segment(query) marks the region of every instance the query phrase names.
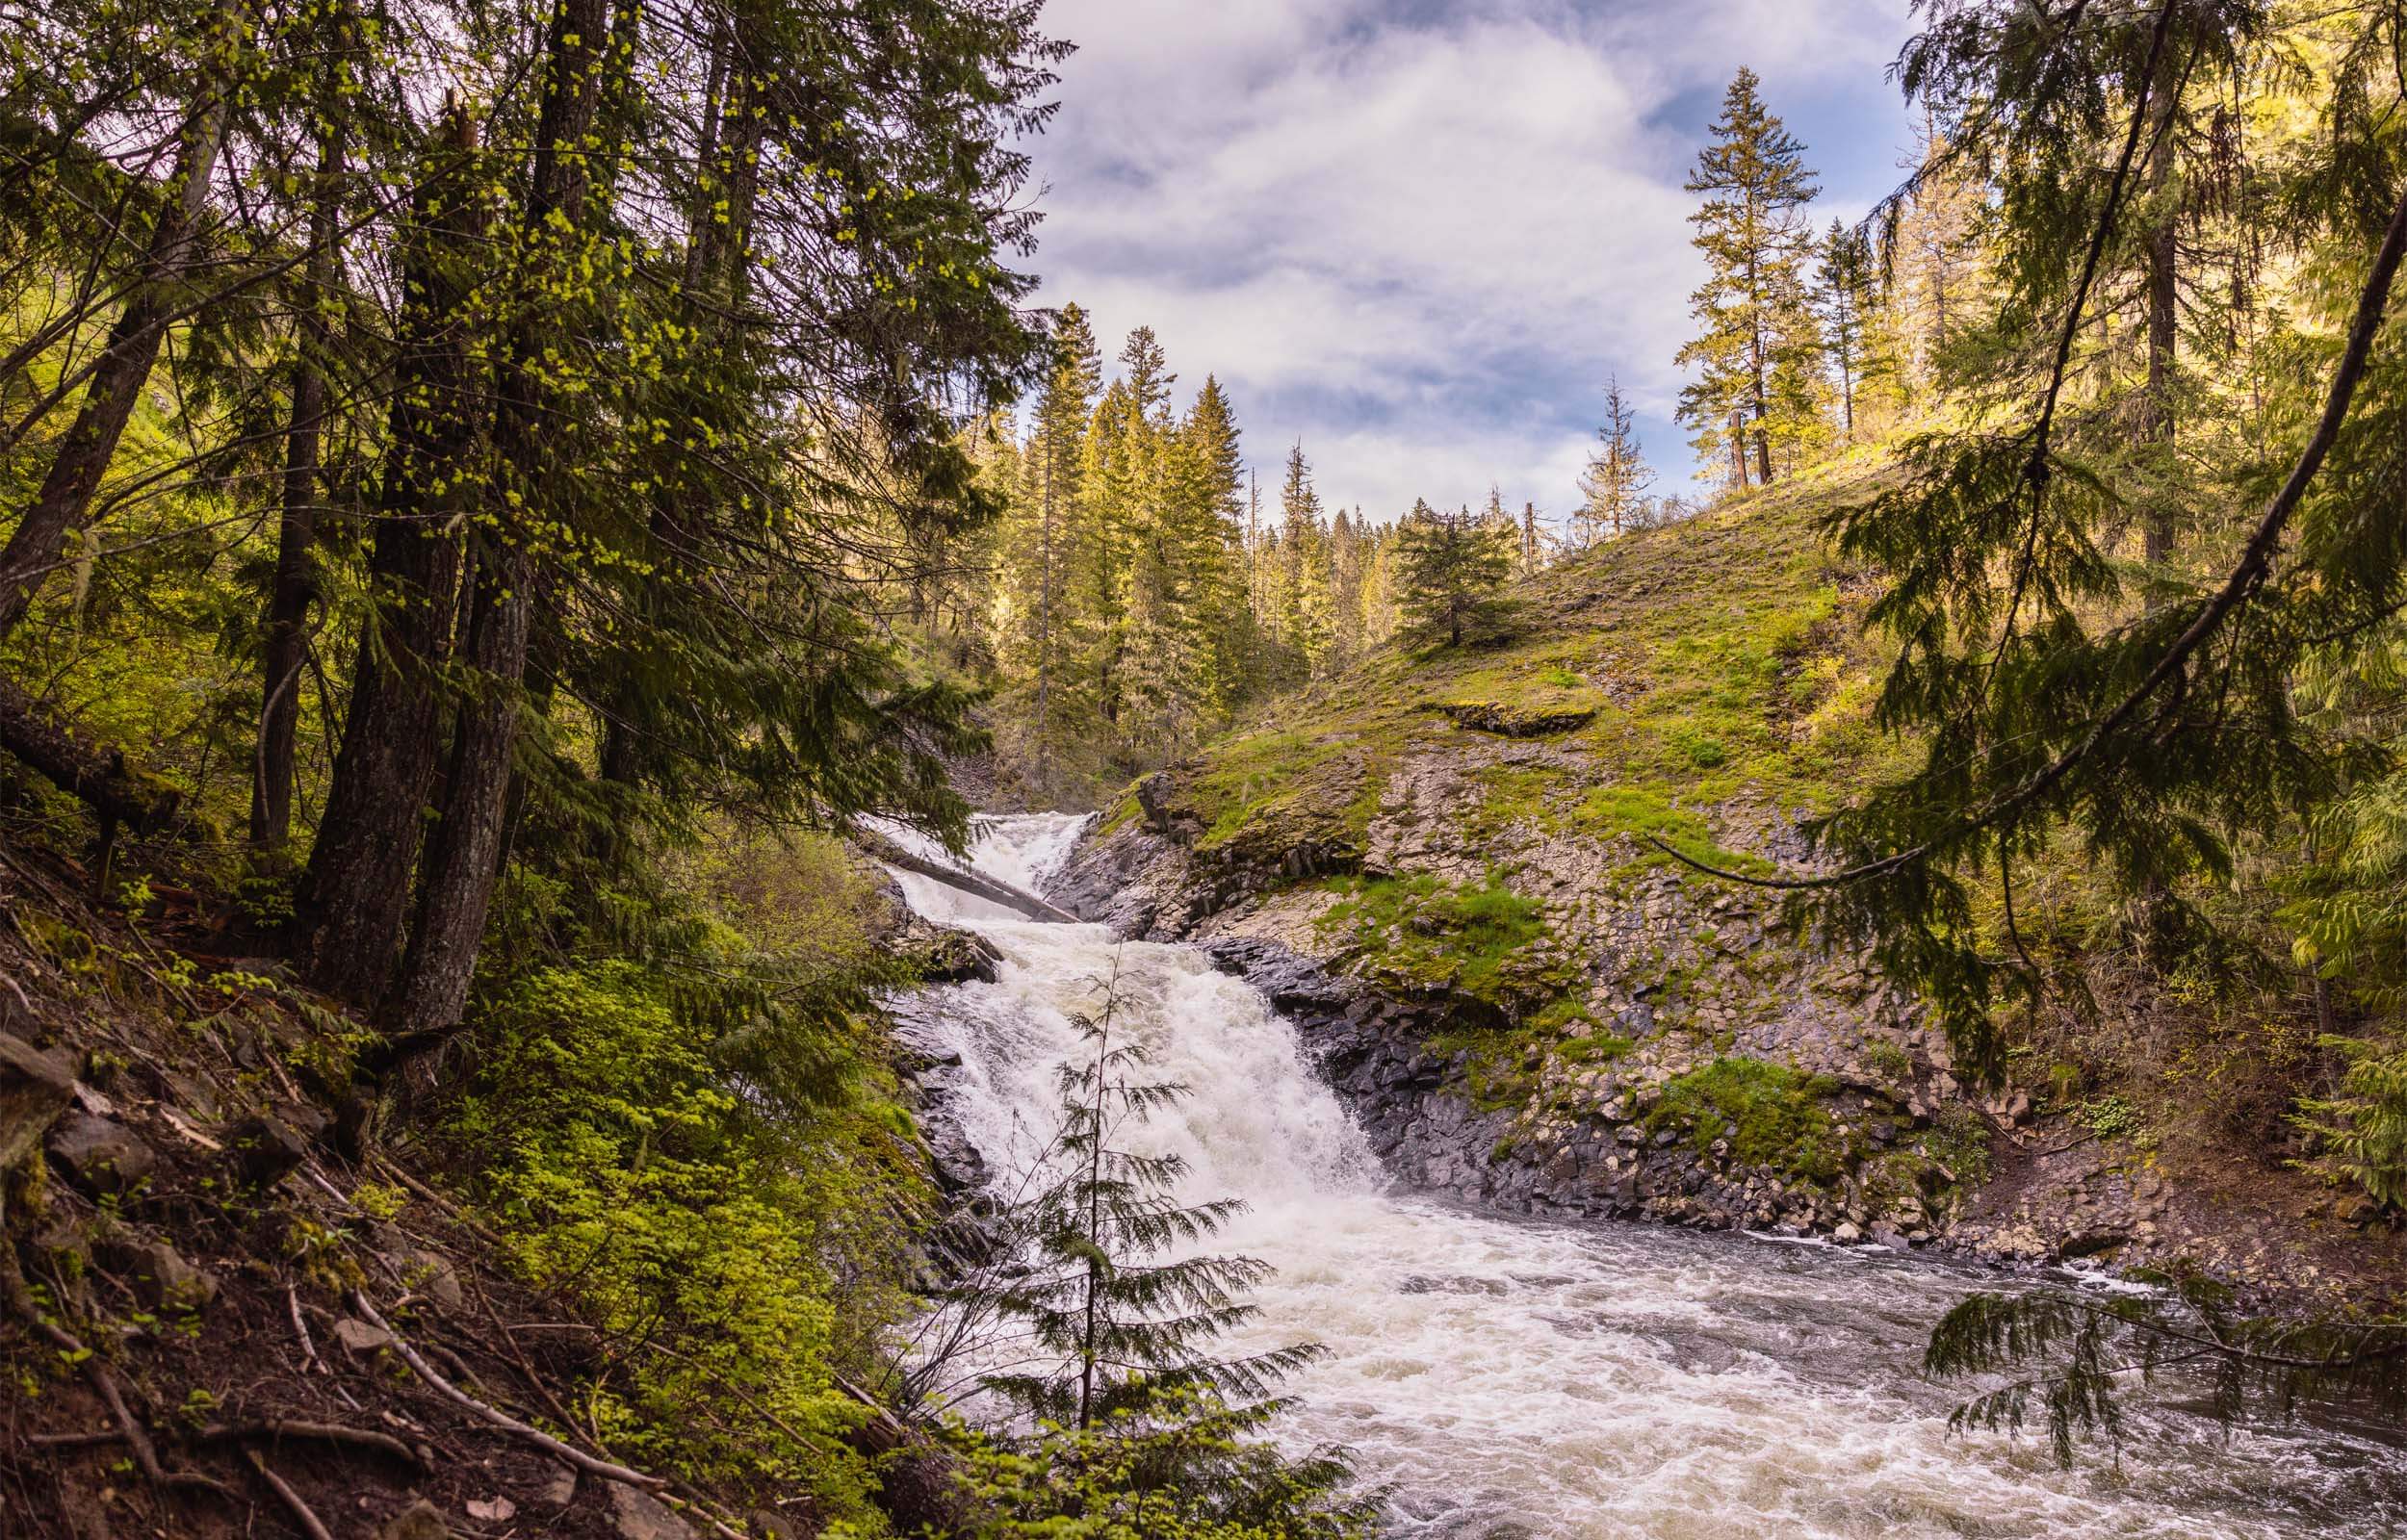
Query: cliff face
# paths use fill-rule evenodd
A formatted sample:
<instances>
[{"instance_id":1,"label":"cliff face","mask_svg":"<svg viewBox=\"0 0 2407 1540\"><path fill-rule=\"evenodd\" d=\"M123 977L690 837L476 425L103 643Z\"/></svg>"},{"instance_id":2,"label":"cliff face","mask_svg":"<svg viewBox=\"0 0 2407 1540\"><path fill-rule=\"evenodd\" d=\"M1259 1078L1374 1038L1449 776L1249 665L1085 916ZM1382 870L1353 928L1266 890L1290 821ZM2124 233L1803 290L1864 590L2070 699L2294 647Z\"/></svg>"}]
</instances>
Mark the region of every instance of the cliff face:
<instances>
[{"instance_id":1,"label":"cliff face","mask_svg":"<svg viewBox=\"0 0 2407 1540\"><path fill-rule=\"evenodd\" d=\"M1267 720L1135 786L1056 882L1051 898L1134 937L1204 942L1281 999L1400 1179L1511 1209L1665 1219L1944 1249L2018 1262L2195 1263L2303 1301L2387 1293L2400 1269L2396 1237L2345 1224L2331 1196L2268 1156L2236 1167L2212 1142L2162 1141L2026 1054L2019 1086L1968 1086L1917 1001L1859 960L1789 931L1766 892L1699 876L1664 854L1665 843L1727 868L1799 861L1798 820L1844 796L1895 752L1868 729L1874 668L1857 625L1867 583L1833 565L1813 529L1819 513L1863 487L1809 486L1626 540L1543 574L1526 592L1516 638L1500 649L1412 657L1389 652L1273 709Z\"/></svg>"}]
</instances>

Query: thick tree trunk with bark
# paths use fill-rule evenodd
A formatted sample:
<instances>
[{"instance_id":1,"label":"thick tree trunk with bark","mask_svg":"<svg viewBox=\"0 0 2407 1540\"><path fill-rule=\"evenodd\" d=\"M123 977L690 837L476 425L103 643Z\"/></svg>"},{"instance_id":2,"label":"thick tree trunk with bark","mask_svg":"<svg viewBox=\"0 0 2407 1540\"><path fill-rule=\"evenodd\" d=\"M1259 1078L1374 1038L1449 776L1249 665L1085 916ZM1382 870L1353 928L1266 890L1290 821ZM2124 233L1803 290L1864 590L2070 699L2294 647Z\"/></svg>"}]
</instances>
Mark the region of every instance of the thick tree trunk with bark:
<instances>
[{"instance_id":1,"label":"thick tree trunk with bark","mask_svg":"<svg viewBox=\"0 0 2407 1540\"><path fill-rule=\"evenodd\" d=\"M440 821L427 858L398 995L385 1014L403 1040L447 1030L458 1020L465 1004L503 852L507 801L522 699L520 685L528 654L531 616L529 562L518 552L488 552L478 564L464 661L474 673L476 693L457 712Z\"/></svg>"},{"instance_id":2,"label":"thick tree trunk with bark","mask_svg":"<svg viewBox=\"0 0 2407 1540\"><path fill-rule=\"evenodd\" d=\"M60 443L39 489L0 554L0 638L21 622L46 576L59 565L67 532L81 525L147 382L175 311L178 283L194 264L196 239L223 136L226 110L215 85L210 98L196 104L180 134L176 163L132 292L118 315L73 422Z\"/></svg>"},{"instance_id":3,"label":"thick tree trunk with bark","mask_svg":"<svg viewBox=\"0 0 2407 1540\"><path fill-rule=\"evenodd\" d=\"M392 431L369 563L375 613L361 641L342 742L302 895L315 981L329 992L360 1004L382 997L400 942L439 750L442 705L438 676L452 650L461 557L453 518L466 513L472 494L463 471L482 444L485 382L459 315L471 284L460 256L482 243L484 218L474 190L475 125L459 112L431 151L413 215Z\"/></svg>"},{"instance_id":4,"label":"thick tree trunk with bark","mask_svg":"<svg viewBox=\"0 0 2407 1540\"><path fill-rule=\"evenodd\" d=\"M346 136L339 117L332 116L321 151L311 226L311 244L291 387L291 415L282 482L277 561L264 627L261 717L255 757L249 839L260 850L278 850L289 841L299 705L299 676L305 657L307 610L317 598L316 550L322 485L324 422L329 398L325 368L331 338L318 309L332 294L336 277L333 247Z\"/></svg>"},{"instance_id":5,"label":"thick tree trunk with bark","mask_svg":"<svg viewBox=\"0 0 2407 1540\"><path fill-rule=\"evenodd\" d=\"M537 581L528 523L505 512L501 527L479 554L467 647L476 678L470 698L460 708L442 808L427 855L418 899L418 921L386 1020L409 1058L440 1041L459 1022L499 869L529 654L531 598ZM537 129L534 170L524 220L530 264L538 269L566 259L560 244L581 238L589 183L585 147L598 116L607 60L606 0L562 0L552 18L545 96ZM555 439L546 421L556 404L532 364L544 350L546 320L527 306L515 321L498 394L494 439L503 484L529 514L546 507L547 456Z\"/></svg>"}]
</instances>

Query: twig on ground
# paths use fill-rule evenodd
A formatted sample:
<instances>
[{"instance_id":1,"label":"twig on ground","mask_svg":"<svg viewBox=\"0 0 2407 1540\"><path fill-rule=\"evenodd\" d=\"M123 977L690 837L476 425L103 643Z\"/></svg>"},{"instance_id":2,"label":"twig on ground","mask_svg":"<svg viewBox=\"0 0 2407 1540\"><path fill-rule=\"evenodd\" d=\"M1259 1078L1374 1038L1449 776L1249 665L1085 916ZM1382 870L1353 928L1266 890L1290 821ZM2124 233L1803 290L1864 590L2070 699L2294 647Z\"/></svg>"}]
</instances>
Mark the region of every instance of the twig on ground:
<instances>
[{"instance_id":1,"label":"twig on ground","mask_svg":"<svg viewBox=\"0 0 2407 1540\"><path fill-rule=\"evenodd\" d=\"M387 1322L359 1290L349 1292L350 1302L365 1320L388 1334L398 1354L439 1395L495 1426L513 1433L586 1473L647 1490L659 1490L668 1485L664 1479L598 1458L476 1399L450 1383Z\"/></svg>"},{"instance_id":2,"label":"twig on ground","mask_svg":"<svg viewBox=\"0 0 2407 1540\"><path fill-rule=\"evenodd\" d=\"M332 1371L320 1359L304 1319L295 1288L288 1284L287 1294L290 1316L304 1353L302 1370L305 1374L312 1367L329 1374Z\"/></svg>"},{"instance_id":3,"label":"twig on ground","mask_svg":"<svg viewBox=\"0 0 2407 1540\"><path fill-rule=\"evenodd\" d=\"M257 1448L246 1448L243 1450L248 1462L274 1493L302 1530L312 1540L333 1540L333 1536L315 1512L292 1486L276 1474Z\"/></svg>"}]
</instances>

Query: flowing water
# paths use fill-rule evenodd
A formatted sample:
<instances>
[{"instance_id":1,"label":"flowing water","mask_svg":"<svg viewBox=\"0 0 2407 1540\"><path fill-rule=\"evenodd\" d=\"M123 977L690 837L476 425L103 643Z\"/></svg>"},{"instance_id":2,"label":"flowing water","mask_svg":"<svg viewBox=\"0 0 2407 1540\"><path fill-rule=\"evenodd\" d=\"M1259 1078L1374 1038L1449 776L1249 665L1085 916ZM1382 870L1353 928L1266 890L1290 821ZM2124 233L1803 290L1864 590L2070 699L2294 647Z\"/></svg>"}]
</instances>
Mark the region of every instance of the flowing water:
<instances>
[{"instance_id":1,"label":"flowing water","mask_svg":"<svg viewBox=\"0 0 2407 1540\"><path fill-rule=\"evenodd\" d=\"M1004 954L1000 982L926 991L912 1006L912 1031L964 1061L949 1110L995 1170L1022 1169L1057 1125L1054 1069L1083 1046L1070 1013L1093 1007L1116 969L1121 1002L1113 1030L1144 1042L1158 1072L1194 1091L1146 1132L1191 1162L1190 1197L1241 1196L1252 1206L1217 1247L1265 1258L1280 1270L1256 1296L1262 1314L1234 1350L1311 1339L1331 1353L1290 1384L1301 1404L1282 1437L1350 1447L1362 1476L1393 1491L1394 1532L1420 1540L1828 1536L2369 1540L2407 1533L2407 1472L2396 1453L2321 1429L2262 1428L2228 1433L2177 1411L2140 1415L2120 1454L2058 1470L2042 1437L1950 1436L1946 1416L1960 1392L1916 1376L1927 1330L1955 1298L1997 1280L1886 1253L1623 1224L1562 1224L1468 1213L1391 1187L1342 1107L1302 1058L1293 1031L1257 993L1189 946L1117 942L1105 927L1034 923L944 885L901 874L911 903L928 917L980 931ZM1036 814L982 821L972 859L982 871L1033 889L1072 849L1082 820Z\"/></svg>"}]
</instances>

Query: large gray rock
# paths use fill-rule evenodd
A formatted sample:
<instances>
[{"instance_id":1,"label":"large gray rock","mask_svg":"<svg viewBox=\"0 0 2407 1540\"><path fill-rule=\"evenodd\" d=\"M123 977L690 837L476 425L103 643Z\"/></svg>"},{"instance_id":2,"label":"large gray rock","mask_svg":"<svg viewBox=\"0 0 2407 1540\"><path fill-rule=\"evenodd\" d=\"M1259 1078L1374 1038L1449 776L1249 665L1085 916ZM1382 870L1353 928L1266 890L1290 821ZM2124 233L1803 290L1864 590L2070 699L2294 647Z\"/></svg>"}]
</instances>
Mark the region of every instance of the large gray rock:
<instances>
[{"instance_id":1,"label":"large gray rock","mask_svg":"<svg viewBox=\"0 0 2407 1540\"><path fill-rule=\"evenodd\" d=\"M659 1500L643 1490L614 1480L608 1486L612 1521L622 1540L696 1540L694 1532L686 1523Z\"/></svg>"},{"instance_id":2,"label":"large gray rock","mask_svg":"<svg viewBox=\"0 0 2407 1540\"><path fill-rule=\"evenodd\" d=\"M127 1280L146 1306L155 1310L197 1310L214 1299L219 1288L214 1275L193 1264L164 1241L131 1234L109 1237L95 1247L96 1259L107 1270Z\"/></svg>"},{"instance_id":3,"label":"large gray rock","mask_svg":"<svg viewBox=\"0 0 2407 1540\"><path fill-rule=\"evenodd\" d=\"M40 1051L14 1035L0 1033L0 1168L12 1166L39 1144L47 1131L72 1101L76 1068L67 1055Z\"/></svg>"},{"instance_id":4,"label":"large gray rock","mask_svg":"<svg viewBox=\"0 0 2407 1540\"><path fill-rule=\"evenodd\" d=\"M51 1160L73 1185L95 1198L129 1197L155 1170L158 1159L148 1145L118 1122L77 1111L63 1118L51 1132L46 1147Z\"/></svg>"}]
</instances>

